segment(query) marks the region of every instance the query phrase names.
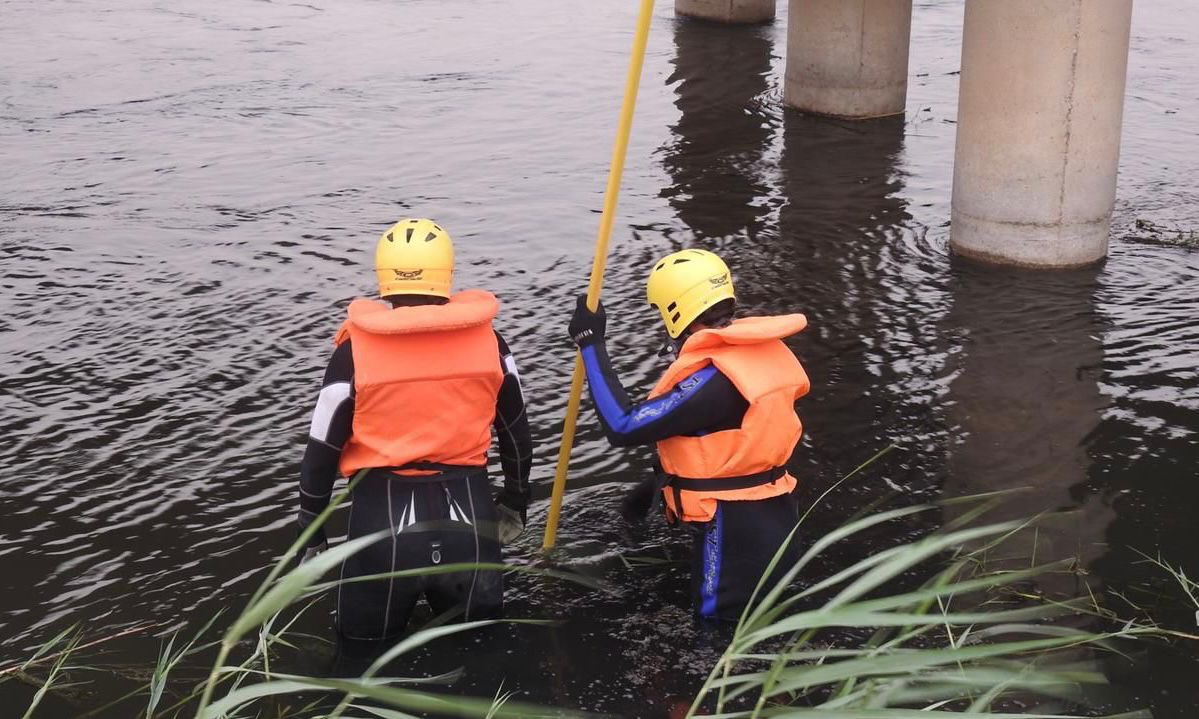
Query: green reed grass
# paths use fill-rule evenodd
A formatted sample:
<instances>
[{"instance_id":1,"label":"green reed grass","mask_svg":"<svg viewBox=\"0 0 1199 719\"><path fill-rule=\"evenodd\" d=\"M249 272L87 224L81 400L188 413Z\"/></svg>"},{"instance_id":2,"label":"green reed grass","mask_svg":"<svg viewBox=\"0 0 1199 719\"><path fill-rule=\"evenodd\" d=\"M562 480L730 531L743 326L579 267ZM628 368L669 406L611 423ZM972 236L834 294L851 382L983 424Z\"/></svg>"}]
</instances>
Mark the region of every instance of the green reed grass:
<instances>
[{"instance_id":1,"label":"green reed grass","mask_svg":"<svg viewBox=\"0 0 1199 719\"><path fill-rule=\"evenodd\" d=\"M1032 522L977 523L1002 496L945 501L941 505L974 502L949 525L923 538L875 552L826 577L811 577L811 564L829 550L860 541L865 533L939 508L934 504L870 512L816 539L793 565L780 568L781 550L763 576L779 569L785 579L770 588L760 581L724 652L711 668L687 715L724 719L770 717L849 719L928 719L931 712L969 717L1063 717L1063 707L1086 703L1087 688L1105 683L1093 652L1116 652L1140 636L1170 634L1134 621L1111 633L1086 632L1055 621L1101 612L1082 600L1045 600L1022 589L1048 572L1070 571L1071 561L1016 568L992 568L988 554L1013 536L1032 527ZM461 672L434 677L405 678L377 676L392 660L438 639L504 621L538 622L534 620L494 620L425 627L390 647L360 677L348 679L301 676L278 671L270 658L278 647L294 647L296 619L323 593L341 582L322 579L345 558L382 536L374 535L345 542L296 567L293 563L309 538L348 495L359 476L284 553L218 642L202 642L216 618L185 642L167 640L145 686L80 717L94 716L144 693L146 719L189 713L197 719L230 719L261 711L260 702L301 695L341 695L334 709L321 710L322 699L274 710L273 718L405 719L430 713L469 717L573 717L584 713L513 702L511 692L498 692L492 700L435 694L424 687L454 681ZM0 672L1 682L36 664L54 663L23 717L28 719L67 670L81 639L74 628L56 636L20 667ZM217 656L203 681L161 709L174 673L186 660L216 649ZM581 578L555 570L492 565L447 565L345 580L366 581L476 568L531 572L586 582ZM1199 592L1187 575L1158 560L1194 600ZM834 485L820 499L893 449L889 446ZM1014 699L1037 702L1024 714L1002 713ZM894 586L915 576L928 577L914 588L899 592ZM831 639L847 630L861 637L848 645ZM229 662L239 646L251 649L241 662ZM1123 719L1149 717L1147 711L1118 715Z\"/></svg>"},{"instance_id":2,"label":"green reed grass","mask_svg":"<svg viewBox=\"0 0 1199 719\"><path fill-rule=\"evenodd\" d=\"M737 623L731 642L712 668L687 716L742 717L827 717L841 719L897 719L949 712L963 716L1007 717L996 709L1015 698L1049 700L1068 705L1086 702L1086 686L1106 683L1096 662L1079 662L1075 656L1080 648L1117 651L1117 641L1154 633L1156 629L1132 624L1117 632L1093 633L1047 622L1093 612L1085 600L1021 601L1018 587L1048 573L1067 570L1073 563L1065 561L1020 569L986 569L986 554L1029 525L1027 521L968 526L994 503L988 501L935 534L870 555L800 590L792 585L820 555L884 523L936 509L935 504L894 509L856 519L818 539L769 591L760 582L756 597ZM915 590L890 592L891 584L932 564L944 567ZM829 630L872 631L859 646L841 647L828 643ZM1058 717L1061 712L1032 710L1020 717ZM1124 719L1151 716L1140 711L1119 715ZM713 706L713 713L700 712L705 705ZM767 575L782 557L781 549Z\"/></svg>"}]
</instances>

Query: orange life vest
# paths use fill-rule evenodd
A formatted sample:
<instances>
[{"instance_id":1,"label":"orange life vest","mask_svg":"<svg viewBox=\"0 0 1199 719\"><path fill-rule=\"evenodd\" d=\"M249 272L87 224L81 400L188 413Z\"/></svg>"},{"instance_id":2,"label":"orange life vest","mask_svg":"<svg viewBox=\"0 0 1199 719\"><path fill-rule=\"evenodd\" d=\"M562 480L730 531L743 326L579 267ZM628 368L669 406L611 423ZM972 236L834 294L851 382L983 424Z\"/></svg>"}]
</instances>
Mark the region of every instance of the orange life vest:
<instances>
[{"instance_id":1,"label":"orange life vest","mask_svg":"<svg viewBox=\"0 0 1199 719\"><path fill-rule=\"evenodd\" d=\"M447 304L394 308L376 301L361 299L353 301L335 342L339 344L350 338L354 365L355 404L351 436L342 450L340 471L348 477L362 468L401 467L415 462L467 466L485 466L496 402L503 379L497 340L491 325L499 304L491 293L472 289L453 296Z\"/></svg>"},{"instance_id":2,"label":"orange life vest","mask_svg":"<svg viewBox=\"0 0 1199 719\"><path fill-rule=\"evenodd\" d=\"M717 499L739 501L764 499L792 492L797 482L784 468L802 434L802 425L793 404L810 390L810 381L799 361L781 339L804 330L808 322L802 314L773 316L738 319L725 328L703 330L688 338L675 360L650 394L651 398L667 393L679 382L705 366L712 364L732 382L749 405L740 427L701 436L676 436L657 443L660 462L671 483L663 490L669 516L688 522L706 522L714 517Z\"/></svg>"}]
</instances>

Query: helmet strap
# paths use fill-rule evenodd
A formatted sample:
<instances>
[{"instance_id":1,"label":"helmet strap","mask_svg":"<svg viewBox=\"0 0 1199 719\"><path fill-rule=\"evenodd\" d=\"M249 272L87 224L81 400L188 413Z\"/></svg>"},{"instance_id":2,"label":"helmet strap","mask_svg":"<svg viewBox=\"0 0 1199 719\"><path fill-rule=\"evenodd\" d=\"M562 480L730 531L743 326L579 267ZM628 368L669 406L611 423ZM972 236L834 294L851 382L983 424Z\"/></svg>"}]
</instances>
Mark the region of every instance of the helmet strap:
<instances>
[{"instance_id":1,"label":"helmet strap","mask_svg":"<svg viewBox=\"0 0 1199 719\"><path fill-rule=\"evenodd\" d=\"M665 341L659 349L657 353L658 357L676 359L680 349L684 341L683 337L677 338L672 338L667 334Z\"/></svg>"}]
</instances>

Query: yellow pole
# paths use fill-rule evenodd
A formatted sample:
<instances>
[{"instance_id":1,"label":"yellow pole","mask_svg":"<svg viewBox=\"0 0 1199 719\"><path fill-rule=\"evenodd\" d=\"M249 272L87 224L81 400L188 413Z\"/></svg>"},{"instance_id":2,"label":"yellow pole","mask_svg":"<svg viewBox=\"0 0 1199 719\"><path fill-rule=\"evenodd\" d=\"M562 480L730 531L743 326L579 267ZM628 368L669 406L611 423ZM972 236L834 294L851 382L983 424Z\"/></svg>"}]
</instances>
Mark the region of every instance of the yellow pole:
<instances>
[{"instance_id":1,"label":"yellow pole","mask_svg":"<svg viewBox=\"0 0 1199 719\"><path fill-rule=\"evenodd\" d=\"M601 293L611 231L614 219L642 68L652 16L654 0L642 0L627 75L624 97L613 152L588 289L587 304L593 310L597 307ZM561 509L583 385L584 371L581 356L576 355L568 403L543 542L543 550L551 549L555 544L559 517Z\"/></svg>"}]
</instances>

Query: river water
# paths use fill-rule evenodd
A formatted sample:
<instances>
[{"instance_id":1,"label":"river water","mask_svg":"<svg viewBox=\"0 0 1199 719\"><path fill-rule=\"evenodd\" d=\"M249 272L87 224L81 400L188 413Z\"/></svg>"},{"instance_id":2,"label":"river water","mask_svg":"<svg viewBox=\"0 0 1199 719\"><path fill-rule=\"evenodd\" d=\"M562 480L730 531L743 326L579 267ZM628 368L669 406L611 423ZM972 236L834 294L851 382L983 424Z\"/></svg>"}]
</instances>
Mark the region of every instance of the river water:
<instances>
[{"instance_id":1,"label":"river water","mask_svg":"<svg viewBox=\"0 0 1199 719\"><path fill-rule=\"evenodd\" d=\"M297 467L331 337L350 298L372 292L371 249L380 230L404 214L433 216L456 236L460 285L491 288L504 304L498 325L515 350L530 403L539 499L514 560L531 562L538 548L572 354L563 326L588 270L634 16L634 3L469 0L156 1L6 0L0 30L0 429L0 665L26 656L31 647L77 620L95 637L149 619L168 631L201 623L221 607L237 608L293 534ZM1199 230L1199 17L1192 0L1142 0L1135 9L1119 186L1110 257L1102 267L1074 272L1009 272L964 265L947 252L962 4L930 0L916 3L907 117L859 124L817 119L781 109L786 8L773 26L735 29L675 20L668 2L656 11L605 289L613 354L626 386L643 392L662 368L656 314L643 305L643 277L657 256L691 245L720 251L731 264L747 312L805 311L812 326L791 344L812 375L813 392L798 405L808 432L793 461L806 502L889 443L900 447L814 511L809 533L831 529L868 501L895 492L907 503L1011 487L1031 487L1006 512L1065 511L1068 520L1039 553L1077 554L1093 588L1138 597L1174 628L1196 629L1179 594L1136 553L1159 554L1198 577L1199 452L1199 255L1135 225ZM646 470L648 453L610 451L585 409L560 536L563 562L606 579L613 591L601 595L551 583L517 579L508 596L512 615L565 618L562 627L512 632L464 653L468 690L490 696L501 683L524 699L633 716L664 717L707 670L721 638L688 622L685 566L622 562L622 557L679 556L686 540L658 526L627 532L615 519L614 500ZM1160 717L1195 716L1197 657L1161 647L1115 680ZM152 665L158 638L114 643L113 663ZM884 547L931 528L915 526L872 539ZM308 629L329 632L323 615Z\"/></svg>"}]
</instances>

